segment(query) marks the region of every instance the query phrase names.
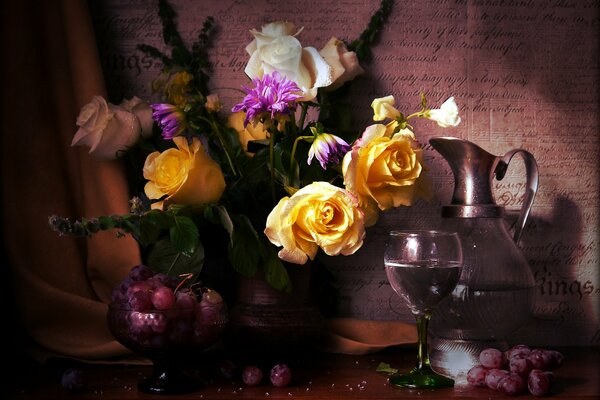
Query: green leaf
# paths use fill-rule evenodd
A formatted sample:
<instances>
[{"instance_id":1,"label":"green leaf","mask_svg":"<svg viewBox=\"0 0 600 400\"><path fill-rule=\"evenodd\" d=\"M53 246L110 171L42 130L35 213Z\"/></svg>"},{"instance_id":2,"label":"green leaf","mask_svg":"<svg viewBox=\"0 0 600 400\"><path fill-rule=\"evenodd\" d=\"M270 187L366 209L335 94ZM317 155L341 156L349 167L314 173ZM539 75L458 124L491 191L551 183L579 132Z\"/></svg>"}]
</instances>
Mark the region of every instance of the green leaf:
<instances>
[{"instance_id":1,"label":"green leaf","mask_svg":"<svg viewBox=\"0 0 600 400\"><path fill-rule=\"evenodd\" d=\"M155 243L158 239L161 231L161 227L157 223L152 217L143 216L140 221L140 239L143 244L150 244Z\"/></svg>"},{"instance_id":2,"label":"green leaf","mask_svg":"<svg viewBox=\"0 0 600 400\"><path fill-rule=\"evenodd\" d=\"M195 277L201 272L205 255L204 248L201 242L198 242L198 245L189 257L177 251L172 242L168 239L162 239L153 246L150 252L147 263L152 270L157 273L161 272L171 276L178 276L182 274L192 273Z\"/></svg>"},{"instance_id":3,"label":"green leaf","mask_svg":"<svg viewBox=\"0 0 600 400\"><path fill-rule=\"evenodd\" d=\"M174 224L174 220L173 216L166 212L159 210L152 210L147 212L142 216L142 220L147 220L161 229L168 229Z\"/></svg>"},{"instance_id":4,"label":"green leaf","mask_svg":"<svg viewBox=\"0 0 600 400\"><path fill-rule=\"evenodd\" d=\"M229 257L232 264L236 270L244 276L251 277L256 274L258 264L260 260L259 246L260 246L257 233L252 226L250 221L245 215L240 216L233 216L233 230L231 235L231 239L229 251Z\"/></svg>"},{"instance_id":5,"label":"green leaf","mask_svg":"<svg viewBox=\"0 0 600 400\"><path fill-rule=\"evenodd\" d=\"M221 225L228 233L231 238L234 229L233 222L227 210L224 206L220 205L210 205L205 208L204 212L204 216L212 223Z\"/></svg>"},{"instance_id":6,"label":"green leaf","mask_svg":"<svg viewBox=\"0 0 600 400\"><path fill-rule=\"evenodd\" d=\"M175 224L170 230L170 239L176 251L181 253L186 256L191 257L198 246L199 242L199 233L197 227L194 223L193 220L188 217L182 216L174 216Z\"/></svg>"},{"instance_id":7,"label":"green leaf","mask_svg":"<svg viewBox=\"0 0 600 400\"><path fill-rule=\"evenodd\" d=\"M293 286L291 280L287 271L283 264L274 251L269 251L269 255L265 263L265 279L273 288L291 294Z\"/></svg>"},{"instance_id":8,"label":"green leaf","mask_svg":"<svg viewBox=\"0 0 600 400\"><path fill-rule=\"evenodd\" d=\"M399 371L396 369L391 367L390 364L382 362L377 366L376 372L391 374L397 373Z\"/></svg>"}]
</instances>

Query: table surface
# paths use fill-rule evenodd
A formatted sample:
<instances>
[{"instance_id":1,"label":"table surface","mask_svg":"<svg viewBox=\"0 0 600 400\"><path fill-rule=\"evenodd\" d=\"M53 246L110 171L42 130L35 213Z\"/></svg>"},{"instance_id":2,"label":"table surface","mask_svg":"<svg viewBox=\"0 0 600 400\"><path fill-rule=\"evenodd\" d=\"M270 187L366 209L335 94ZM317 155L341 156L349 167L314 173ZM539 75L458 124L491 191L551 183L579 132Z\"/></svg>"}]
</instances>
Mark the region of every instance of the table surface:
<instances>
[{"instance_id":1,"label":"table surface","mask_svg":"<svg viewBox=\"0 0 600 400\"><path fill-rule=\"evenodd\" d=\"M205 371L205 385L198 391L190 394L171 396L143 394L137 390L137 383L150 374L151 365L93 365L64 360L43 365L28 363L15 369L12 374L3 374L0 395L4 399L65 399L88 398L117 399L162 398L195 399L339 399L345 398L362 399L430 398L447 399L461 398L468 399L499 399L507 396L488 389L459 386L450 389L422 390L403 389L389 386L386 375L375 371L380 362L385 362L401 370L408 370L413 366L415 359L415 349L410 347L389 350L375 354L356 356L316 353L311 353L291 362L294 381L286 388L277 388L268 383L253 387L246 386L238 379L226 379L222 375ZM560 348L565 356L565 364L555 372L556 380L550 398L579 399L600 399L600 348ZM61 387L60 380L63 372L72 365L84 371L88 383L85 390L79 394L68 393ZM217 358L211 358L209 362L216 373ZM520 395L521 399L536 398L530 395Z\"/></svg>"}]
</instances>

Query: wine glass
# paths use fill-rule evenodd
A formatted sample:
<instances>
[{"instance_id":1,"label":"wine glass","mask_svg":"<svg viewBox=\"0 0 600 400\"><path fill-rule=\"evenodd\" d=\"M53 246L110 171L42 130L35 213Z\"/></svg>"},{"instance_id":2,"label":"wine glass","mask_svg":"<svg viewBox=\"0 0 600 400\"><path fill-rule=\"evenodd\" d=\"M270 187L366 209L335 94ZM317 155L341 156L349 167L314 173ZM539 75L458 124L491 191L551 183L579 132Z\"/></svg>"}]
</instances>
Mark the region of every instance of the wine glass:
<instances>
[{"instance_id":1,"label":"wine glass","mask_svg":"<svg viewBox=\"0 0 600 400\"><path fill-rule=\"evenodd\" d=\"M403 298L416 318L418 338L417 364L410 372L403 374L397 373L390 376L389 381L392 385L413 388L434 388L453 387L454 381L433 371L430 364L427 345L428 323L434 308L443 298L452 292L458 281L462 267L462 250L459 236L454 232L432 231L391 231L387 238L384 257L387 278L395 292Z\"/></svg>"}]
</instances>

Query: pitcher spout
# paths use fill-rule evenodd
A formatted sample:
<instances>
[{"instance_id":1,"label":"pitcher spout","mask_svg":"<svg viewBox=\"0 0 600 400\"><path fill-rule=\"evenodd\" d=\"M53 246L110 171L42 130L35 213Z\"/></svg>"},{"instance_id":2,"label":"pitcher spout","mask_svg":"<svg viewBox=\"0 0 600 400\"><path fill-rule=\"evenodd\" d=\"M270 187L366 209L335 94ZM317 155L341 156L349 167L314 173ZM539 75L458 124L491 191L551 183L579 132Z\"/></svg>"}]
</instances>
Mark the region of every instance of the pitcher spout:
<instances>
[{"instance_id":1,"label":"pitcher spout","mask_svg":"<svg viewBox=\"0 0 600 400\"><path fill-rule=\"evenodd\" d=\"M469 141L453 137L436 137L429 140L430 145L443 156L448 163L454 175L454 190L451 204L463 206L488 205L495 205L492 189L492 181L494 173L499 161L499 157L491 154L475 144Z\"/></svg>"}]
</instances>

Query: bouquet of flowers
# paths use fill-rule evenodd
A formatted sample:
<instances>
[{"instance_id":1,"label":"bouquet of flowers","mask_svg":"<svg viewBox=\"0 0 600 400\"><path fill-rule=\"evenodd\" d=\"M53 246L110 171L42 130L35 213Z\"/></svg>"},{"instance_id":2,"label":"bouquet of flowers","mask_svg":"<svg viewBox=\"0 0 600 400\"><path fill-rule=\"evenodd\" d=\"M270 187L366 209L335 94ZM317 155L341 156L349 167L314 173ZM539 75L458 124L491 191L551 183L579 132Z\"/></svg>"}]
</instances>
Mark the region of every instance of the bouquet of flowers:
<instances>
[{"instance_id":1,"label":"bouquet of flowers","mask_svg":"<svg viewBox=\"0 0 600 400\"><path fill-rule=\"evenodd\" d=\"M190 50L186 47L176 28L174 10L164 1L158 2L165 43L172 48L170 56L151 46L141 45L140 50L161 60L164 65L163 73L152 85L163 94L163 102L150 105L135 97L118 105L111 104L101 97L96 97L82 109L77 121L79 127L72 144L89 146L91 155L107 158L125 157L134 172L131 183L134 193L129 214L74 220L51 216L50 225L60 233L87 236L100 230L117 229L120 234L130 234L143 246L145 262L151 269L173 275L199 276L205 257L205 248L219 239L226 246L229 261L235 270L246 276L252 276L261 270L268 282L277 289L291 291L291 282L282 261L303 264L315 258L319 252L331 256L353 254L362 247L366 228L376 223L380 211L412 204L417 197L427 197L429 191L421 147L410 124L411 118L427 118L443 126L456 126L460 120L455 102L452 97L437 109L429 109L423 95L417 112L406 116L396 108L393 95L375 99L372 103L374 124L359 132L354 130L344 97L352 80L364 71L362 66L393 2L384 0L360 38L348 45L334 37L320 50L302 45L299 39L302 31L289 22L273 22L251 31L253 38L246 48L249 57L245 72L251 80L231 112L222 109L218 94L209 90L208 50L214 21L208 18ZM317 117L309 121L310 110Z\"/></svg>"}]
</instances>

